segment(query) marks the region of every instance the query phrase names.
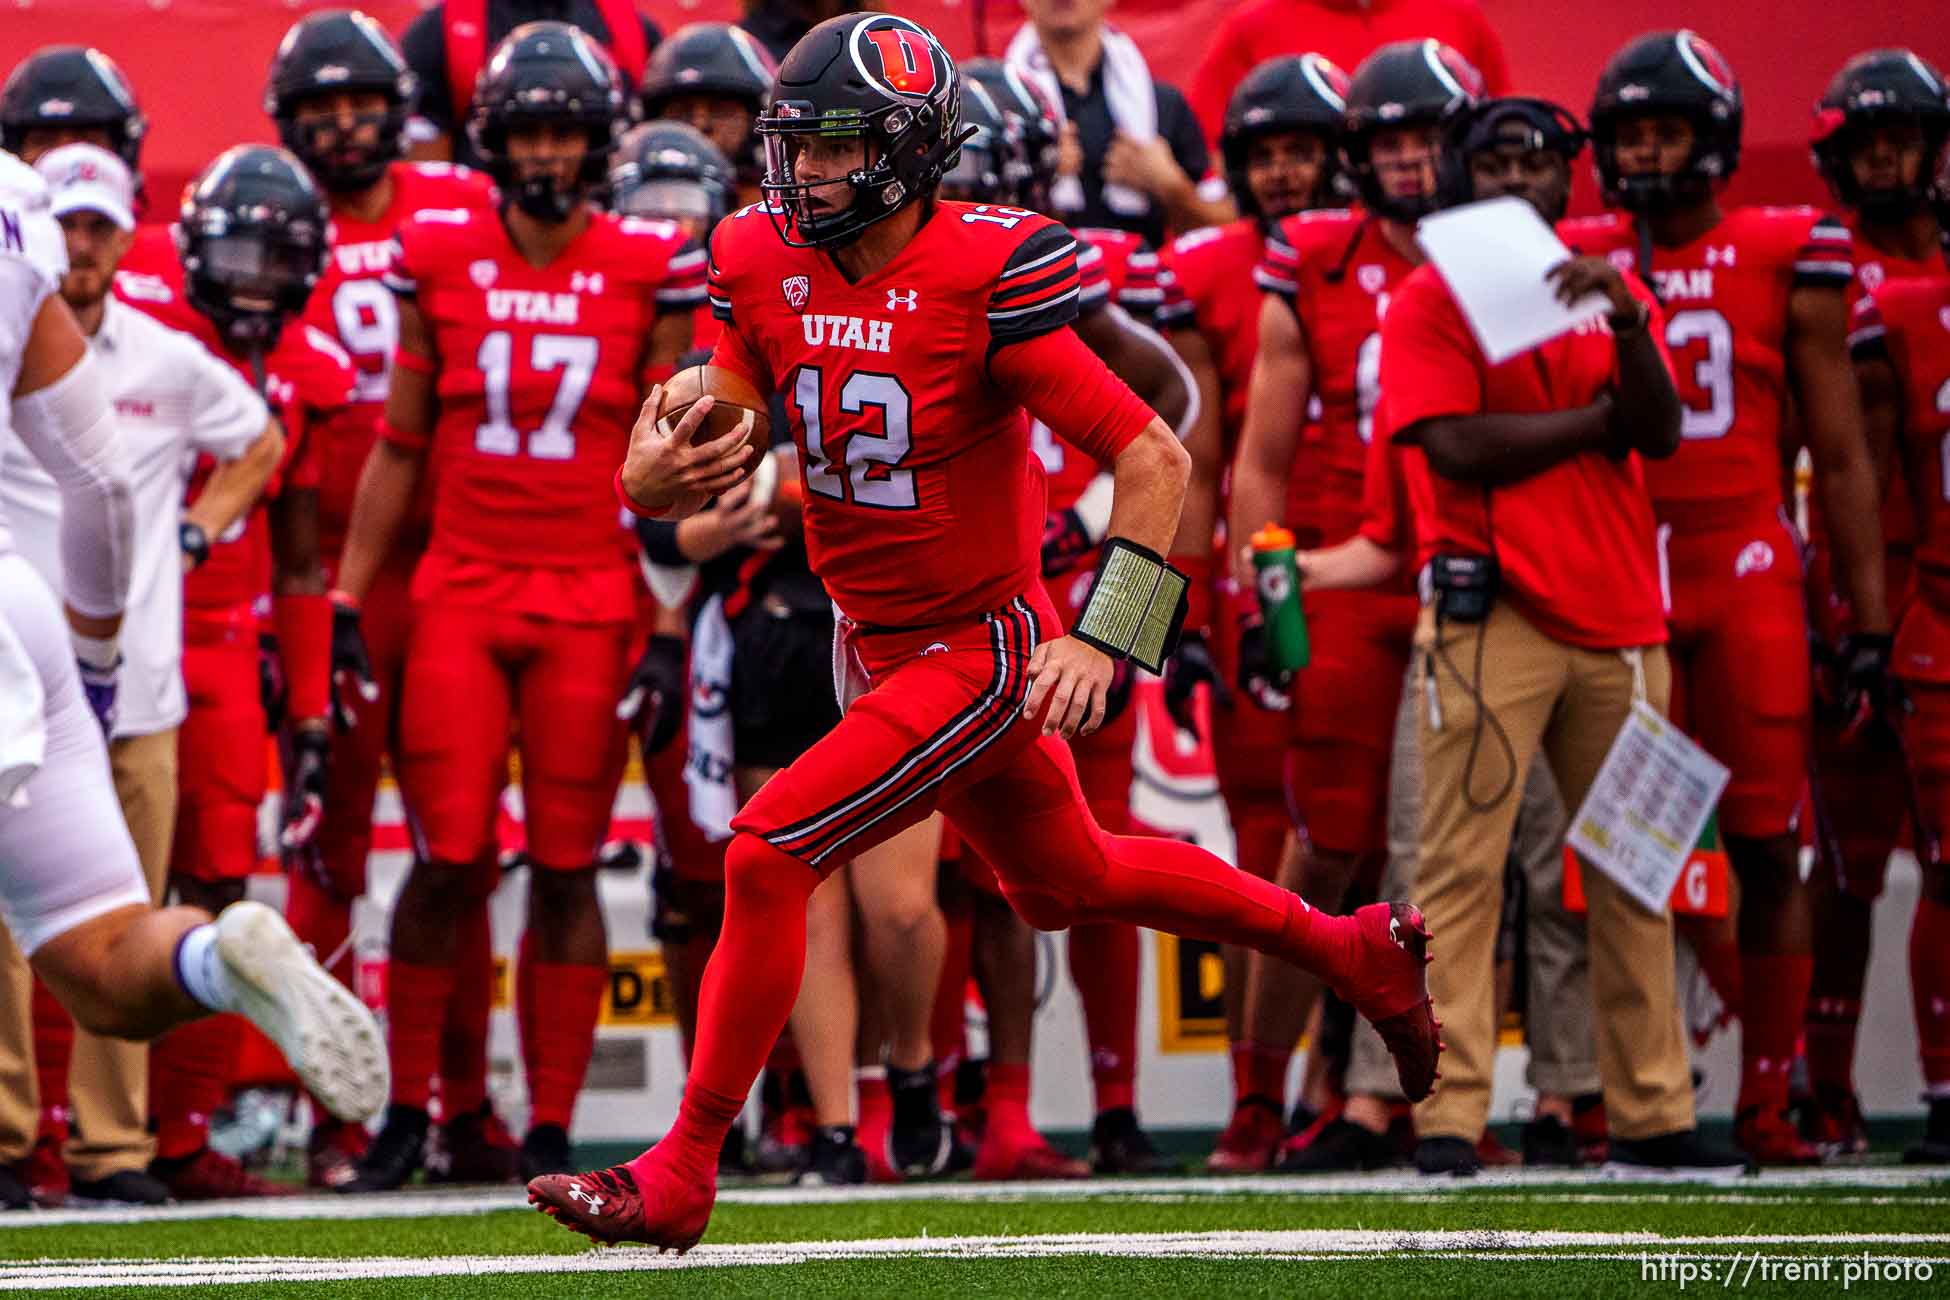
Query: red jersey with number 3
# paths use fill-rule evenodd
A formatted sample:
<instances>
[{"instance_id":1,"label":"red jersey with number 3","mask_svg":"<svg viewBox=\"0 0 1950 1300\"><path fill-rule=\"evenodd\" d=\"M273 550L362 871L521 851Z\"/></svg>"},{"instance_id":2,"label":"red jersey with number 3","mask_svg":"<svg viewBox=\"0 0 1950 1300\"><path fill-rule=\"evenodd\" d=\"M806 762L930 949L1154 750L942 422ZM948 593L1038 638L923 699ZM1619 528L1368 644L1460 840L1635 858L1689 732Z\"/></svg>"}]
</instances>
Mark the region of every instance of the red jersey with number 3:
<instances>
[{"instance_id":1,"label":"red jersey with number 3","mask_svg":"<svg viewBox=\"0 0 1950 1300\"><path fill-rule=\"evenodd\" d=\"M1359 530L1368 445L1372 442L1380 369L1380 325L1392 294L1415 268L1383 236L1379 223L1357 211L1309 211L1284 219L1269 238L1254 277L1262 290L1285 299L1299 320L1310 362L1313 393L1320 403L1319 418L1307 421L1288 479L1287 520L1303 547L1333 546Z\"/></svg>"},{"instance_id":2,"label":"red jersey with number 3","mask_svg":"<svg viewBox=\"0 0 1950 1300\"><path fill-rule=\"evenodd\" d=\"M1230 465L1245 418L1248 389L1258 343L1258 320L1263 296L1252 276L1264 253L1265 235L1257 219L1246 218L1221 226L1209 227L1186 233L1168 246L1162 257L1160 300L1154 319L1159 328L1169 330L1197 328L1210 351L1220 382L1222 405L1221 431L1223 460Z\"/></svg>"},{"instance_id":3,"label":"red jersey with number 3","mask_svg":"<svg viewBox=\"0 0 1950 1300\"><path fill-rule=\"evenodd\" d=\"M372 221L362 221L342 212L333 215L328 268L309 299L304 319L336 339L357 367L353 403L330 420L320 450L320 527L322 551L330 558L341 552L359 475L376 436L388 389L392 359L399 339L396 299L381 277L391 266L398 246L394 237L401 223L419 210L488 207L495 191L483 175L449 163L400 163L388 169L393 191L389 206ZM421 536L407 545L417 551L427 525L427 496L423 491L415 532Z\"/></svg>"},{"instance_id":4,"label":"red jersey with number 3","mask_svg":"<svg viewBox=\"0 0 1950 1300\"><path fill-rule=\"evenodd\" d=\"M619 527L612 486L646 389L643 378L653 324L660 313L690 313L703 293L704 250L689 246L676 224L595 213L586 228L547 267L534 267L516 249L497 211L481 208L421 210L399 227L396 260L385 276L389 288L417 303L434 345L439 414L427 443L389 431L403 446L427 450L434 479L433 531L414 581L414 596L485 605L572 622L628 620L635 614L635 567L629 532Z\"/></svg>"},{"instance_id":5,"label":"red jersey with number 3","mask_svg":"<svg viewBox=\"0 0 1950 1300\"><path fill-rule=\"evenodd\" d=\"M711 303L725 326L712 359L781 394L800 450L809 559L843 613L863 625L928 627L981 616L1036 588L1046 499L1044 470L1032 452L1023 404L990 371L999 350L1059 331L1077 316L1078 242L1063 226L1021 209L943 201L891 261L856 282L849 281L825 251L786 246L764 206L749 206L719 224L711 241ZM1073 409L1044 411L1061 433L1085 440L1102 410L1081 396ZM1144 425L1118 428L1125 443Z\"/></svg>"},{"instance_id":6,"label":"red jersey with number 3","mask_svg":"<svg viewBox=\"0 0 1950 1300\"><path fill-rule=\"evenodd\" d=\"M1950 613L1950 274L1939 273L1929 278L1890 279L1856 304L1851 318L1851 349L1859 359L1885 355L1896 370L1902 388L1905 470L1917 488L1917 498L1926 511L1916 552L1920 594L1937 610Z\"/></svg>"},{"instance_id":7,"label":"red jersey with number 3","mask_svg":"<svg viewBox=\"0 0 1950 1300\"><path fill-rule=\"evenodd\" d=\"M1847 288L1854 273L1853 240L1838 219L1806 207L1750 207L1732 210L1712 230L1681 248L1655 248L1650 276L1668 313L1665 334L1683 406L1682 445L1677 455L1645 465L1656 518L1684 533L1714 529L1774 514L1782 504L1782 437L1788 399L1785 347L1790 293L1800 286ZM1580 252L1604 255L1624 271L1636 268L1638 244L1634 222L1618 213L1564 224L1560 234Z\"/></svg>"}]
</instances>

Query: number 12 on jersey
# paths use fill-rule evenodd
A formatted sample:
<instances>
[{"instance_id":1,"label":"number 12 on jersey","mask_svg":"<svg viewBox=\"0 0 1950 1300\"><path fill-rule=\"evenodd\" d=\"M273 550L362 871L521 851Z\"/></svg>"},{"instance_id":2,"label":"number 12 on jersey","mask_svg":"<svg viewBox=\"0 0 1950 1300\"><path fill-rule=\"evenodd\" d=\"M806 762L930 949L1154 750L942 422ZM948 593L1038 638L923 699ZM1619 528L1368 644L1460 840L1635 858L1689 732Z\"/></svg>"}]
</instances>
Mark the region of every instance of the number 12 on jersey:
<instances>
[{"instance_id":1,"label":"number 12 on jersey","mask_svg":"<svg viewBox=\"0 0 1950 1300\"><path fill-rule=\"evenodd\" d=\"M837 387L837 418L828 423L825 412L825 380L820 367L800 366L790 387L790 404L802 424L806 482L809 490L831 499L879 509L913 509L919 505L913 470L899 467L911 452L911 399L895 375L855 371Z\"/></svg>"}]
</instances>

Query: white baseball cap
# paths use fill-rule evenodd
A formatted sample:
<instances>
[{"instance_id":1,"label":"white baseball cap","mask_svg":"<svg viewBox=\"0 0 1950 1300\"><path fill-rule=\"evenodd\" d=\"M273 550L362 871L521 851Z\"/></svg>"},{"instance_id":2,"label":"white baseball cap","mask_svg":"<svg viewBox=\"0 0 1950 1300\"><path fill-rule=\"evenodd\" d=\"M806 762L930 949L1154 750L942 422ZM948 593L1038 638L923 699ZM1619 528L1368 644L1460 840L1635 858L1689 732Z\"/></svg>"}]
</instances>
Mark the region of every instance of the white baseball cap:
<instances>
[{"instance_id":1,"label":"white baseball cap","mask_svg":"<svg viewBox=\"0 0 1950 1300\"><path fill-rule=\"evenodd\" d=\"M35 167L50 188L53 215L57 218L76 211L92 211L103 215L123 231L132 231L136 225L133 213L134 181L126 165L116 154L91 143L69 143L50 151L39 159Z\"/></svg>"}]
</instances>

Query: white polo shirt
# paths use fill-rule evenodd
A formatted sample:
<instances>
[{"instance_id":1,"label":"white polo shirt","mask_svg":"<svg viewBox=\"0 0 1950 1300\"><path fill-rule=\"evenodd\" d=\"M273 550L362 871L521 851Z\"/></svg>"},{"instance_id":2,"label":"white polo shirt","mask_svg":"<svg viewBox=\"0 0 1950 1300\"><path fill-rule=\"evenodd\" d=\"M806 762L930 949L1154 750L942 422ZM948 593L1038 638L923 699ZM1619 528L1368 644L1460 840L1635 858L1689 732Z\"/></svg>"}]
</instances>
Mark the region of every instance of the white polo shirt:
<instances>
[{"instance_id":1,"label":"white polo shirt","mask_svg":"<svg viewBox=\"0 0 1950 1300\"><path fill-rule=\"evenodd\" d=\"M116 737L148 735L179 725L188 711L182 675L183 575L179 536L186 483L200 451L222 461L236 460L264 430L270 418L266 405L237 372L188 335L170 329L110 297L101 328L89 342L107 382L131 468L135 508L135 554L130 593L120 637L124 661L119 680ZM60 499L55 483L18 441L9 439L0 458L0 515L12 524L14 546L59 593L63 588L59 543Z\"/></svg>"}]
</instances>

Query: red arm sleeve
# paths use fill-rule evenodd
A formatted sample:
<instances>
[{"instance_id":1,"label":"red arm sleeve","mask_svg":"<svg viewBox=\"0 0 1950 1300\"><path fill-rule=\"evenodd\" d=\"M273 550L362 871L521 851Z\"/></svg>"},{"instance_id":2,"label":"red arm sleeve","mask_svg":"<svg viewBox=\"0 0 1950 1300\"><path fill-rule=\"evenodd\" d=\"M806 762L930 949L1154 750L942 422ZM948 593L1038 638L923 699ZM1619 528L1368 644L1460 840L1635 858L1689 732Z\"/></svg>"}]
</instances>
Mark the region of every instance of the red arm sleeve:
<instances>
[{"instance_id":1,"label":"red arm sleeve","mask_svg":"<svg viewBox=\"0 0 1950 1300\"><path fill-rule=\"evenodd\" d=\"M288 687L287 712L292 719L300 722L326 718L329 710L329 686L332 607L325 594L281 594L273 597L273 615L278 637L280 655Z\"/></svg>"},{"instance_id":2,"label":"red arm sleeve","mask_svg":"<svg viewBox=\"0 0 1950 1300\"><path fill-rule=\"evenodd\" d=\"M990 374L1006 392L1060 437L1100 463L1108 466L1156 416L1149 407L1066 327L998 349L990 363Z\"/></svg>"},{"instance_id":3,"label":"red arm sleeve","mask_svg":"<svg viewBox=\"0 0 1950 1300\"><path fill-rule=\"evenodd\" d=\"M769 367L745 339L734 321L727 321L720 333L708 364L730 370L743 376L761 393L770 392L774 386L769 375Z\"/></svg>"}]
</instances>

